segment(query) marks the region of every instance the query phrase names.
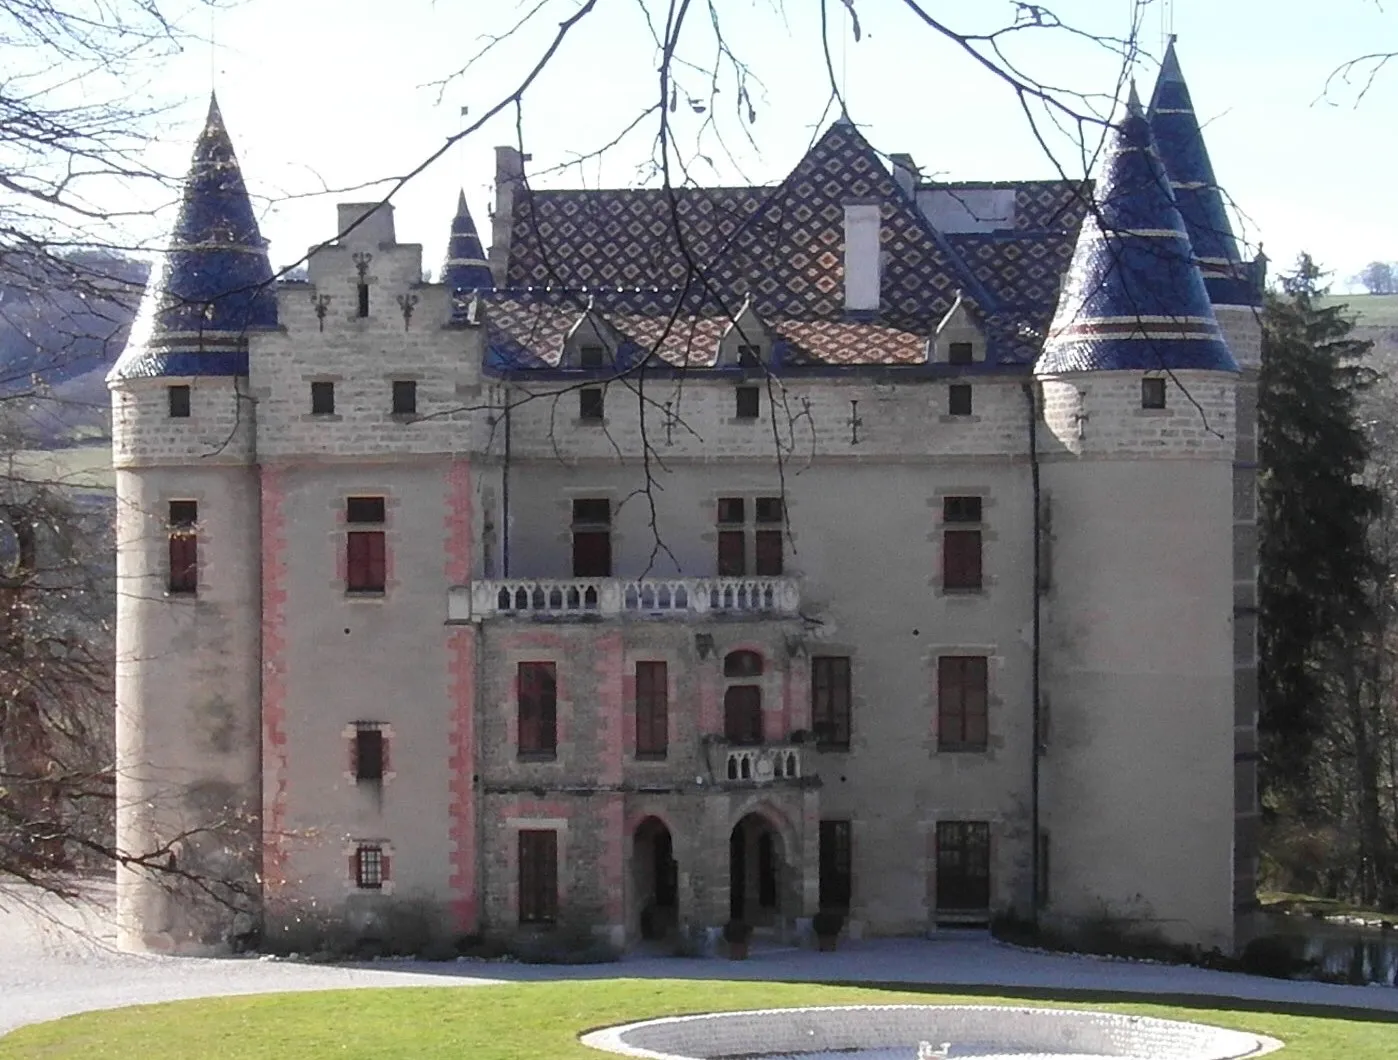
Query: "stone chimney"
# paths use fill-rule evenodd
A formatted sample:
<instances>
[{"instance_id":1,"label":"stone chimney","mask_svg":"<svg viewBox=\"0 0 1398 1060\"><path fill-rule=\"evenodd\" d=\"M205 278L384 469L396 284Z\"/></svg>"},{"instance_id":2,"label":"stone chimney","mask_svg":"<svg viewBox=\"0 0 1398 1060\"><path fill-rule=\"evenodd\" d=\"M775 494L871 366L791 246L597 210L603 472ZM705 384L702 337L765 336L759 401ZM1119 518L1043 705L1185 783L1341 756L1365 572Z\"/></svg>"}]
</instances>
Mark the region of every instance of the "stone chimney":
<instances>
[{"instance_id":1,"label":"stone chimney","mask_svg":"<svg viewBox=\"0 0 1398 1060\"><path fill-rule=\"evenodd\" d=\"M495 176L495 197L490 219L492 244L487 255L496 286L504 286L508 265L513 222L513 208L515 196L525 185L524 166L533 156L520 153L515 147L497 146L495 150L496 161Z\"/></svg>"},{"instance_id":2,"label":"stone chimney","mask_svg":"<svg viewBox=\"0 0 1398 1060\"><path fill-rule=\"evenodd\" d=\"M342 203L337 205L337 232L344 233L354 225L352 230L338 240L339 245L349 247L367 247L376 248L383 244L392 245L396 243L392 204L383 203Z\"/></svg>"},{"instance_id":3,"label":"stone chimney","mask_svg":"<svg viewBox=\"0 0 1398 1060\"><path fill-rule=\"evenodd\" d=\"M844 265L845 309L849 311L875 311L880 307L881 293L881 206L876 203L848 204L844 207L844 228L845 240Z\"/></svg>"},{"instance_id":4,"label":"stone chimney","mask_svg":"<svg viewBox=\"0 0 1398 1060\"><path fill-rule=\"evenodd\" d=\"M910 197L915 197L917 187L920 181L920 172L911 155L906 153L890 155L894 182Z\"/></svg>"}]
</instances>

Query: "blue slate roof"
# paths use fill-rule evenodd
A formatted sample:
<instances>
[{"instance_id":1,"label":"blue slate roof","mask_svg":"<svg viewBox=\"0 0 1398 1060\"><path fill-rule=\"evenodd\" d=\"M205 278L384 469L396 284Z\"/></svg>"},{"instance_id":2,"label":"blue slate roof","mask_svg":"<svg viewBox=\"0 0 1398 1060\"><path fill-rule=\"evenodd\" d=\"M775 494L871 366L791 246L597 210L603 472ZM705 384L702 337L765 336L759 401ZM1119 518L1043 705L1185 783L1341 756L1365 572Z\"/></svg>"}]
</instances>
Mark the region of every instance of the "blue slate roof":
<instances>
[{"instance_id":1,"label":"blue slate roof","mask_svg":"<svg viewBox=\"0 0 1398 1060\"><path fill-rule=\"evenodd\" d=\"M442 282L454 290L488 290L495 286L489 265L463 192L460 195L456 214L452 222L447 256L442 275Z\"/></svg>"},{"instance_id":2,"label":"blue slate roof","mask_svg":"<svg viewBox=\"0 0 1398 1060\"><path fill-rule=\"evenodd\" d=\"M1238 371L1223 339L1183 220L1133 87L1125 118L1114 128L1095 196L1096 207L1084 220L1044 350L1034 367L1037 374L1115 370L1191 370Z\"/></svg>"},{"instance_id":3,"label":"blue slate roof","mask_svg":"<svg viewBox=\"0 0 1398 1060\"><path fill-rule=\"evenodd\" d=\"M277 311L271 266L235 154L215 97L211 96L207 119L194 151L178 215L161 265L145 294L130 341L109 374L108 381L165 376L247 375L247 330L277 326Z\"/></svg>"},{"instance_id":4,"label":"blue slate roof","mask_svg":"<svg viewBox=\"0 0 1398 1060\"><path fill-rule=\"evenodd\" d=\"M1251 265L1242 262L1227 213L1224 197L1217 183L1172 38L1164 56L1148 111L1151 128L1211 297L1215 304L1260 305L1262 287Z\"/></svg>"}]
</instances>

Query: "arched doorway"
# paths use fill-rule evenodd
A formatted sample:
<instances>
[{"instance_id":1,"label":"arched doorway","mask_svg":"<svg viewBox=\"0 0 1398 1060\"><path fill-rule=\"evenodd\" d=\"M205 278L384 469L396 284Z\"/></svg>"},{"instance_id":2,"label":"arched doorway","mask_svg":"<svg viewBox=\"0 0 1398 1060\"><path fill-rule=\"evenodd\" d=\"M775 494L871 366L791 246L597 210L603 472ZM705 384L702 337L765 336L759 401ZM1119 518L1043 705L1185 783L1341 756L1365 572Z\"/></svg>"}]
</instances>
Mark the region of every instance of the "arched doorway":
<instances>
[{"instance_id":1,"label":"arched doorway","mask_svg":"<svg viewBox=\"0 0 1398 1060\"><path fill-rule=\"evenodd\" d=\"M641 821L634 831L632 865L640 934L643 939L662 939L678 924L678 869L673 854L673 839L667 826L658 818L651 816Z\"/></svg>"},{"instance_id":2,"label":"arched doorway","mask_svg":"<svg viewBox=\"0 0 1398 1060\"><path fill-rule=\"evenodd\" d=\"M757 926L769 926L780 923L782 911L782 896L791 881L787 880L787 856L781 836L773 825L758 813L748 813L732 829L729 843L730 865L729 881L730 917Z\"/></svg>"}]
</instances>

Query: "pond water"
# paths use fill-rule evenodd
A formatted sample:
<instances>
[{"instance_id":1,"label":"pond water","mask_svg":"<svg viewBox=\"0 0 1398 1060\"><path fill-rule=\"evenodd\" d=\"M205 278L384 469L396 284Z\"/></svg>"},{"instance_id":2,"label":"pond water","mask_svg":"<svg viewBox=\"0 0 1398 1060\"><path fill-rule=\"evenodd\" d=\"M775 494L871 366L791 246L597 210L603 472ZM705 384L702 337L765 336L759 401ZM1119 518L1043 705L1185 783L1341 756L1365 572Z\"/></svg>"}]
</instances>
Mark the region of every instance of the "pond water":
<instances>
[{"instance_id":1,"label":"pond water","mask_svg":"<svg viewBox=\"0 0 1398 1060\"><path fill-rule=\"evenodd\" d=\"M1378 983L1398 987L1398 931L1346 924L1304 916L1279 914L1259 914L1260 933L1275 935L1286 939L1298 959L1314 962L1325 973L1356 983Z\"/></svg>"}]
</instances>

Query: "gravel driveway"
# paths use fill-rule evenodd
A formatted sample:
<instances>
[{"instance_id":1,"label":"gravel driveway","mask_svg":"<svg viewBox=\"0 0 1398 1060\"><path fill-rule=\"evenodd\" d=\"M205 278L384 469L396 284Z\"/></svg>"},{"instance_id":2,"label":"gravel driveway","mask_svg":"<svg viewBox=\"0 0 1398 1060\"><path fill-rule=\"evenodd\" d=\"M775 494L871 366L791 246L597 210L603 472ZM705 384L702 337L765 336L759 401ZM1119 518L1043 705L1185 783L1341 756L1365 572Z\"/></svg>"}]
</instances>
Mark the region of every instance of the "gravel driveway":
<instances>
[{"instance_id":1,"label":"gravel driveway","mask_svg":"<svg viewBox=\"0 0 1398 1060\"><path fill-rule=\"evenodd\" d=\"M792 949L756 949L748 962L634 956L618 964L569 967L526 966L506 963L385 961L367 965L314 965L258 958L203 959L134 955L115 951L110 923L111 886L94 883L82 901L67 903L22 892L0 892L0 1034L22 1025L83 1011L206 996L350 988L419 986L462 987L565 978L700 978L869 981L1114 990L1154 995L1189 994L1340 1005L1398 1011L1398 989L1281 981L1191 968L1042 954L1000 945L982 936L845 942L835 954Z\"/></svg>"}]
</instances>

